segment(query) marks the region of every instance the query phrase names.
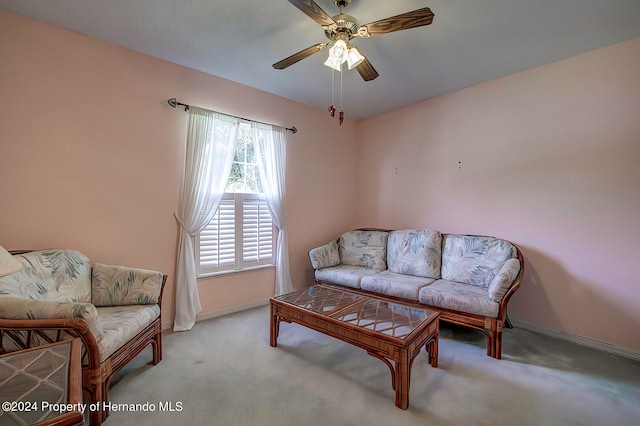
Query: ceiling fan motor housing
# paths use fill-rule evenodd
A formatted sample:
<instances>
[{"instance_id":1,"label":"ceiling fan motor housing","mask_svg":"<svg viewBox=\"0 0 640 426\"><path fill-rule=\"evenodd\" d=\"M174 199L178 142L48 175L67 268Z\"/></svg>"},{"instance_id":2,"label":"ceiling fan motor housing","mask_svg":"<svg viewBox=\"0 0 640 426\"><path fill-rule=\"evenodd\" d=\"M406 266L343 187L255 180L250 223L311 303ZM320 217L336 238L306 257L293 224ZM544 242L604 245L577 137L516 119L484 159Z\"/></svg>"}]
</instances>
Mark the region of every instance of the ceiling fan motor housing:
<instances>
[{"instance_id":1,"label":"ceiling fan motor housing","mask_svg":"<svg viewBox=\"0 0 640 426\"><path fill-rule=\"evenodd\" d=\"M351 0L334 0L334 3L339 7L345 7L349 4Z\"/></svg>"},{"instance_id":2,"label":"ceiling fan motor housing","mask_svg":"<svg viewBox=\"0 0 640 426\"><path fill-rule=\"evenodd\" d=\"M330 40L334 41L341 39L348 41L358 34L359 24L356 18L352 16L344 14L340 14L332 17L336 24L331 26L325 27L325 34Z\"/></svg>"}]
</instances>

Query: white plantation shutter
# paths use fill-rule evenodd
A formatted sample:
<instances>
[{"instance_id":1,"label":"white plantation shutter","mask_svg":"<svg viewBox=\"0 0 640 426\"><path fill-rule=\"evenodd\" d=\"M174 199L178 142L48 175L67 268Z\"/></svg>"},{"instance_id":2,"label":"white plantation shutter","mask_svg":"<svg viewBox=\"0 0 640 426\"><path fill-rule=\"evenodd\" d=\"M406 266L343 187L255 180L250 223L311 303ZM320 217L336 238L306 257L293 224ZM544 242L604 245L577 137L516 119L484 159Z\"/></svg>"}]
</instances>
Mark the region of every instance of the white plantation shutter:
<instances>
[{"instance_id":1,"label":"white plantation shutter","mask_svg":"<svg viewBox=\"0 0 640 426\"><path fill-rule=\"evenodd\" d=\"M235 228L235 203L233 198L225 194L216 213L211 221L201 233L199 240L199 246L200 274L204 273L218 271L233 270L235 267L235 249L236 245Z\"/></svg>"},{"instance_id":2,"label":"white plantation shutter","mask_svg":"<svg viewBox=\"0 0 640 426\"><path fill-rule=\"evenodd\" d=\"M199 261L199 275L203 275L221 272L239 270L266 265L274 265L275 241L275 229L266 200L261 194L227 193L223 197L218 210L209 224L200 234L197 246Z\"/></svg>"},{"instance_id":3,"label":"white plantation shutter","mask_svg":"<svg viewBox=\"0 0 640 426\"><path fill-rule=\"evenodd\" d=\"M271 215L266 201L263 197L251 196L245 193L243 205L243 230L242 261L245 267L269 264L273 264L273 224Z\"/></svg>"}]
</instances>

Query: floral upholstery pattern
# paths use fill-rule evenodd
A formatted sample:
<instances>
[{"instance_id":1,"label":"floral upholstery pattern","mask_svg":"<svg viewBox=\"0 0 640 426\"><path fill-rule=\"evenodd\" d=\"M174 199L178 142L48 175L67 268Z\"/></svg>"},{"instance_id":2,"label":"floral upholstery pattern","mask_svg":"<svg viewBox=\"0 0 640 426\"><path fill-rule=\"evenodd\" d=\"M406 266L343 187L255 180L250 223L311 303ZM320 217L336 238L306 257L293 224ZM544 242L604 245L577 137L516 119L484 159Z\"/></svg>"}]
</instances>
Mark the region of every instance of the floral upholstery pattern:
<instances>
[{"instance_id":1,"label":"floral upholstery pattern","mask_svg":"<svg viewBox=\"0 0 640 426\"><path fill-rule=\"evenodd\" d=\"M361 289L390 296L398 297L410 300L418 301L418 294L421 288L434 282L435 280L431 278L420 277L411 275L398 274L388 270L372 275L364 276L361 281Z\"/></svg>"},{"instance_id":2,"label":"floral upholstery pattern","mask_svg":"<svg viewBox=\"0 0 640 426\"><path fill-rule=\"evenodd\" d=\"M320 269L340 265L340 260L339 251L337 242L335 240L327 244L309 251L309 255L313 269Z\"/></svg>"},{"instance_id":3,"label":"floral upholstery pattern","mask_svg":"<svg viewBox=\"0 0 640 426\"><path fill-rule=\"evenodd\" d=\"M162 274L159 272L133 268L100 264L96 263L92 269L92 282L91 301L96 306L113 306L136 305L157 304L162 286Z\"/></svg>"},{"instance_id":4,"label":"floral upholstery pattern","mask_svg":"<svg viewBox=\"0 0 640 426\"><path fill-rule=\"evenodd\" d=\"M4 296L0 296L0 318L13 319L43 319L66 318L80 318L86 321L90 331L94 336L98 343L103 337L103 329L101 324L101 320L95 306L90 303L66 303L38 300L34 300L18 297Z\"/></svg>"},{"instance_id":5,"label":"floral upholstery pattern","mask_svg":"<svg viewBox=\"0 0 640 426\"><path fill-rule=\"evenodd\" d=\"M442 261L442 279L488 288L494 278L508 259L516 257L517 253L515 247L507 241L501 239L489 237L458 235L446 235L444 239L444 245Z\"/></svg>"},{"instance_id":6,"label":"floral upholstery pattern","mask_svg":"<svg viewBox=\"0 0 640 426\"><path fill-rule=\"evenodd\" d=\"M368 275L377 274L379 271L373 269L362 267L346 265L338 265L338 266L316 270L315 273L315 278L319 281L325 281L355 288L360 288L362 278Z\"/></svg>"},{"instance_id":7,"label":"floral upholstery pattern","mask_svg":"<svg viewBox=\"0 0 640 426\"><path fill-rule=\"evenodd\" d=\"M91 269L89 259L78 251L58 249L49 249L30 252L13 256L24 266L21 270L13 274L0 278L0 295L8 295L35 300L44 300L67 303L76 302L84 303L91 301Z\"/></svg>"},{"instance_id":8,"label":"floral upholstery pattern","mask_svg":"<svg viewBox=\"0 0 640 426\"><path fill-rule=\"evenodd\" d=\"M488 289L489 298L495 302L499 303L507 292L515 280L521 268L520 262L515 257L507 260L499 272L492 281Z\"/></svg>"},{"instance_id":9,"label":"floral upholstery pattern","mask_svg":"<svg viewBox=\"0 0 640 426\"><path fill-rule=\"evenodd\" d=\"M479 286L444 280L437 280L432 284L422 288L419 292L418 299L420 303L463 312L481 315L492 318L496 318L499 311L499 304L488 298L487 289Z\"/></svg>"},{"instance_id":10,"label":"floral upholstery pattern","mask_svg":"<svg viewBox=\"0 0 640 426\"><path fill-rule=\"evenodd\" d=\"M436 230L417 230L372 231L360 230L344 233L338 241L338 258L335 245L329 244L310 251L310 258L315 271L316 281L345 286L403 300L416 302L445 316L453 315L455 322L475 328L482 317L487 331L487 355L497 358L501 357L502 328L506 312L505 295L509 292L524 267L521 256L516 246L506 240L485 236L443 234Z\"/></svg>"},{"instance_id":11,"label":"floral upholstery pattern","mask_svg":"<svg viewBox=\"0 0 640 426\"><path fill-rule=\"evenodd\" d=\"M389 233L384 231L368 231L358 230L345 233L340 237L339 247L340 263L344 265L348 265L368 268L380 271L387 269L386 261L387 253L387 243Z\"/></svg>"},{"instance_id":12,"label":"floral upholstery pattern","mask_svg":"<svg viewBox=\"0 0 640 426\"><path fill-rule=\"evenodd\" d=\"M98 345L100 352L100 358L101 362L108 358L109 356L155 320L160 314L160 309L158 305L130 305L126 306L102 307L97 309L101 319L104 332L104 336Z\"/></svg>"},{"instance_id":13,"label":"floral upholstery pattern","mask_svg":"<svg viewBox=\"0 0 640 426\"><path fill-rule=\"evenodd\" d=\"M387 261L389 271L396 273L437 279L440 278L441 271L442 251L442 234L434 230L404 230L402 231L393 231L389 234L387 250Z\"/></svg>"},{"instance_id":14,"label":"floral upholstery pattern","mask_svg":"<svg viewBox=\"0 0 640 426\"><path fill-rule=\"evenodd\" d=\"M102 352L107 353L105 358L158 317L160 312L158 305L163 278L160 272L116 266L96 264L92 267L88 258L77 250L51 249L30 252L13 256L24 265L21 270L13 274L0 278L0 318L13 319L35 319L80 318L86 321ZM96 306L129 305L110 308Z\"/></svg>"}]
</instances>

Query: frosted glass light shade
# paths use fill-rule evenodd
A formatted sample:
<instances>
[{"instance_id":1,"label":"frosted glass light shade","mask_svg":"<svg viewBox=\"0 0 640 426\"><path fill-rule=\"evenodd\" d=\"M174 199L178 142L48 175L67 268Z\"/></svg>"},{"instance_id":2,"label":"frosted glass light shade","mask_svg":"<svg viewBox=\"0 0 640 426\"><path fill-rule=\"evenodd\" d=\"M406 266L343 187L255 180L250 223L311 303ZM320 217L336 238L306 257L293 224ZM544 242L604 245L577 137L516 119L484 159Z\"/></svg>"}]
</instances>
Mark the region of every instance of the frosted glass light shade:
<instances>
[{"instance_id":1,"label":"frosted glass light shade","mask_svg":"<svg viewBox=\"0 0 640 426\"><path fill-rule=\"evenodd\" d=\"M329 50L329 55L328 59L323 64L337 71L341 71L341 66L348 58L348 52L346 43L342 40L338 40Z\"/></svg>"},{"instance_id":2,"label":"frosted glass light shade","mask_svg":"<svg viewBox=\"0 0 640 426\"><path fill-rule=\"evenodd\" d=\"M324 65L329 67L332 68L337 71L341 71L341 62L337 59L330 56L324 63Z\"/></svg>"},{"instance_id":3,"label":"frosted glass light shade","mask_svg":"<svg viewBox=\"0 0 640 426\"><path fill-rule=\"evenodd\" d=\"M363 62L365 58L364 58L356 48L352 47L348 50L347 57L347 61L349 71L350 70L356 67Z\"/></svg>"}]
</instances>

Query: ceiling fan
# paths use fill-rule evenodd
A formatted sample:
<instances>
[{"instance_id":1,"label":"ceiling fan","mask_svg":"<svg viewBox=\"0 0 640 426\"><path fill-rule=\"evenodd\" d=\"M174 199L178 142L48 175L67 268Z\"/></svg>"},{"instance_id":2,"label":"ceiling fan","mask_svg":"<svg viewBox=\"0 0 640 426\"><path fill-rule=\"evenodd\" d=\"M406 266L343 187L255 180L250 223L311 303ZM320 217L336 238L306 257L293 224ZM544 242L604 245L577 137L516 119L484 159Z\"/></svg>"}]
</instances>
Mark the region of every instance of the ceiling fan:
<instances>
[{"instance_id":1,"label":"ceiling fan","mask_svg":"<svg viewBox=\"0 0 640 426\"><path fill-rule=\"evenodd\" d=\"M353 16L343 14L343 10L352 0L332 0L341 9L339 14L331 17L319 6L312 0L287 0L323 27L326 36L329 42L315 44L274 64L273 69L284 69L314 54L330 47L330 56L324 64L339 71L342 63L347 62L349 69L356 68L363 79L369 81L377 78L379 74L358 48L349 45L349 41L355 37L365 38L407 29L428 25L432 23L434 15L428 7L423 8L366 24L361 26Z\"/></svg>"}]
</instances>

